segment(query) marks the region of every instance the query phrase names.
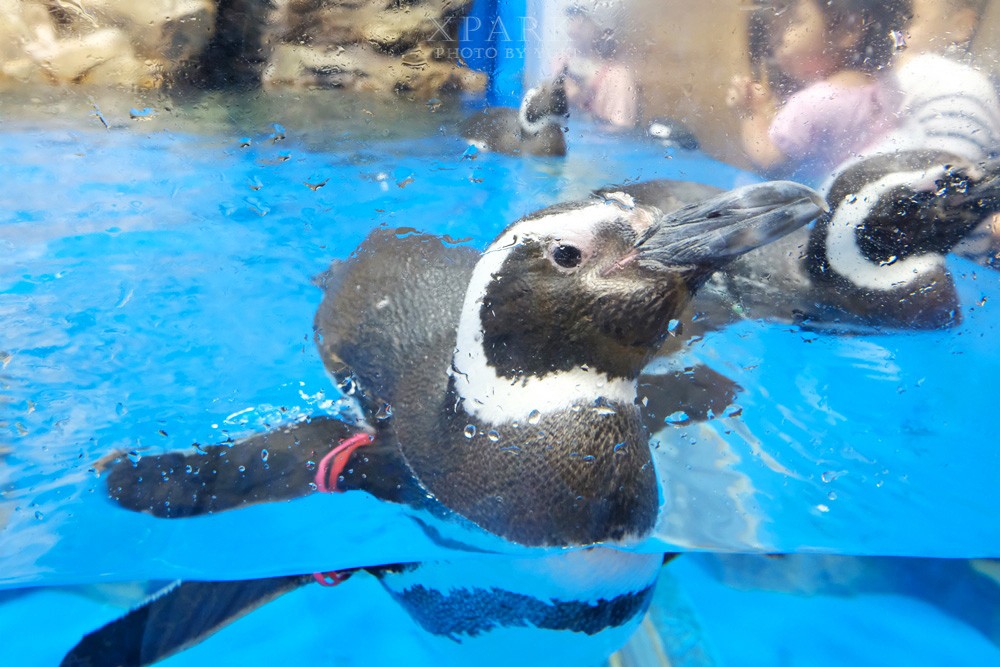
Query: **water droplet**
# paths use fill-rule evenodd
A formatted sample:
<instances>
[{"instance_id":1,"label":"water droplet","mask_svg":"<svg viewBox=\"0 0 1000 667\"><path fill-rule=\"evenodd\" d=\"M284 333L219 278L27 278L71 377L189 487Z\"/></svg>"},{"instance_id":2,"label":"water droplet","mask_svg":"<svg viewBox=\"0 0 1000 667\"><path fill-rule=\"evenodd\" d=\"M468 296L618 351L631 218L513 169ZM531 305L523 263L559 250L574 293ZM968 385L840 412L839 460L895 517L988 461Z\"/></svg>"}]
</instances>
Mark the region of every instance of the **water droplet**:
<instances>
[{"instance_id":1,"label":"water droplet","mask_svg":"<svg viewBox=\"0 0 1000 667\"><path fill-rule=\"evenodd\" d=\"M476 435L477 429L475 425L470 424L465 427L463 432L464 436L469 439L473 438Z\"/></svg>"},{"instance_id":2,"label":"water droplet","mask_svg":"<svg viewBox=\"0 0 1000 667\"><path fill-rule=\"evenodd\" d=\"M680 324L679 320L675 319L671 319L668 323L668 332L674 333L676 330Z\"/></svg>"},{"instance_id":3,"label":"water droplet","mask_svg":"<svg viewBox=\"0 0 1000 667\"><path fill-rule=\"evenodd\" d=\"M822 513L826 513L830 511L828 506L823 504L821 504L816 506L817 510Z\"/></svg>"},{"instance_id":4,"label":"water droplet","mask_svg":"<svg viewBox=\"0 0 1000 667\"><path fill-rule=\"evenodd\" d=\"M133 464L137 464L142 458L140 453L136 450L132 450L128 452L127 457Z\"/></svg>"},{"instance_id":5,"label":"water droplet","mask_svg":"<svg viewBox=\"0 0 1000 667\"><path fill-rule=\"evenodd\" d=\"M185 469L186 473L191 474L193 471L193 467L190 465L186 465Z\"/></svg>"},{"instance_id":6,"label":"water droplet","mask_svg":"<svg viewBox=\"0 0 1000 667\"><path fill-rule=\"evenodd\" d=\"M117 416L122 416L128 411L122 403L118 402L120 403L116 403L115 409Z\"/></svg>"},{"instance_id":7,"label":"water droplet","mask_svg":"<svg viewBox=\"0 0 1000 667\"><path fill-rule=\"evenodd\" d=\"M616 444L613 449L615 454L622 455L626 453L625 449L626 447L626 443L622 442Z\"/></svg>"},{"instance_id":8,"label":"water droplet","mask_svg":"<svg viewBox=\"0 0 1000 667\"><path fill-rule=\"evenodd\" d=\"M593 463L596 461L596 457L593 455L587 455L582 458L583 463L584 462L589 463Z\"/></svg>"},{"instance_id":9,"label":"water droplet","mask_svg":"<svg viewBox=\"0 0 1000 667\"><path fill-rule=\"evenodd\" d=\"M837 500L837 496L836 492L832 491L827 494L827 496L828 500L833 501Z\"/></svg>"},{"instance_id":10,"label":"water droplet","mask_svg":"<svg viewBox=\"0 0 1000 667\"><path fill-rule=\"evenodd\" d=\"M987 296L983 295L980 300L979 302L979 306L982 307L986 305L988 299Z\"/></svg>"},{"instance_id":11,"label":"water droplet","mask_svg":"<svg viewBox=\"0 0 1000 667\"><path fill-rule=\"evenodd\" d=\"M262 461L266 463L267 462L269 457L269 453L267 449L265 448L263 449L262 449L260 454Z\"/></svg>"},{"instance_id":12,"label":"water droplet","mask_svg":"<svg viewBox=\"0 0 1000 667\"><path fill-rule=\"evenodd\" d=\"M668 424L684 424L690 421L690 417L686 412L682 411L676 411L664 419L664 422Z\"/></svg>"},{"instance_id":13,"label":"water droplet","mask_svg":"<svg viewBox=\"0 0 1000 667\"><path fill-rule=\"evenodd\" d=\"M486 433L487 437L490 441L494 442L498 442L500 440L500 436L497 430L492 429Z\"/></svg>"},{"instance_id":14,"label":"water droplet","mask_svg":"<svg viewBox=\"0 0 1000 667\"><path fill-rule=\"evenodd\" d=\"M532 425L537 425L540 421L541 417L541 413L537 410L532 410L527 417L527 422Z\"/></svg>"},{"instance_id":15,"label":"water droplet","mask_svg":"<svg viewBox=\"0 0 1000 667\"><path fill-rule=\"evenodd\" d=\"M244 473L246 470L245 466L241 465L237 468L240 473Z\"/></svg>"},{"instance_id":16,"label":"water droplet","mask_svg":"<svg viewBox=\"0 0 1000 667\"><path fill-rule=\"evenodd\" d=\"M821 478L824 483L829 483L835 480L839 477L845 474L848 471L827 471L821 474Z\"/></svg>"},{"instance_id":17,"label":"water droplet","mask_svg":"<svg viewBox=\"0 0 1000 667\"><path fill-rule=\"evenodd\" d=\"M393 410L391 404L386 403L380 407L375 416L376 420L383 421L390 419L393 414Z\"/></svg>"},{"instance_id":18,"label":"water droplet","mask_svg":"<svg viewBox=\"0 0 1000 667\"><path fill-rule=\"evenodd\" d=\"M356 392L357 386L353 376L347 376L340 381L338 387L343 394L350 396Z\"/></svg>"},{"instance_id":19,"label":"water droplet","mask_svg":"<svg viewBox=\"0 0 1000 667\"><path fill-rule=\"evenodd\" d=\"M40 520L44 519L44 514L40 511L35 511L34 515L35 519Z\"/></svg>"},{"instance_id":20,"label":"water droplet","mask_svg":"<svg viewBox=\"0 0 1000 667\"><path fill-rule=\"evenodd\" d=\"M426 103L428 110L432 113L436 112L440 108L442 104L441 100L437 98L430 98Z\"/></svg>"},{"instance_id":21,"label":"water droplet","mask_svg":"<svg viewBox=\"0 0 1000 667\"><path fill-rule=\"evenodd\" d=\"M313 461L312 460L308 460L305 465L306 465L307 470L313 470L315 469L317 464Z\"/></svg>"}]
</instances>

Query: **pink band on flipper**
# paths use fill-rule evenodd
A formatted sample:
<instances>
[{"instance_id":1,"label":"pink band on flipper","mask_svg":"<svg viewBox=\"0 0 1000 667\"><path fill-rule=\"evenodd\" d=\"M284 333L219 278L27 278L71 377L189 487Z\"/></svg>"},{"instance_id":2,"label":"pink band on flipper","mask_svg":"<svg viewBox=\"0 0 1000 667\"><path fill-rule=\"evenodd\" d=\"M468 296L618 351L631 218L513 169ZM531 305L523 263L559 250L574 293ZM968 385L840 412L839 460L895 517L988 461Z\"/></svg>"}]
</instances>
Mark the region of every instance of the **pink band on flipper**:
<instances>
[{"instance_id":1,"label":"pink band on flipper","mask_svg":"<svg viewBox=\"0 0 1000 667\"><path fill-rule=\"evenodd\" d=\"M330 571L330 572L313 573L313 576L318 583L323 586L330 587L336 586L347 580L350 576L351 572Z\"/></svg>"},{"instance_id":2,"label":"pink band on flipper","mask_svg":"<svg viewBox=\"0 0 1000 667\"><path fill-rule=\"evenodd\" d=\"M370 445L374 440L373 436L366 433L358 433L340 442L333 450L332 450L323 457L319 464L315 477L315 485L320 492L329 493L342 492L336 487L336 482L354 451L360 447Z\"/></svg>"}]
</instances>

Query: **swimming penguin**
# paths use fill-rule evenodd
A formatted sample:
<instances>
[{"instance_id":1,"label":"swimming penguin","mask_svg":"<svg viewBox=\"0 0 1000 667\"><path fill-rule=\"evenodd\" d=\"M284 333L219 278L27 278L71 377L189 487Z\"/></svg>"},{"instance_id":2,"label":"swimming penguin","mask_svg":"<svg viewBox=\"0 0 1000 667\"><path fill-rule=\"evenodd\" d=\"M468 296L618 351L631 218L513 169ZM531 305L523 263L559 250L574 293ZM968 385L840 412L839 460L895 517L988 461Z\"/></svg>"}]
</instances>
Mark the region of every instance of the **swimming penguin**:
<instances>
[{"instance_id":1,"label":"swimming penguin","mask_svg":"<svg viewBox=\"0 0 1000 667\"><path fill-rule=\"evenodd\" d=\"M655 118L649 122L646 134L666 147L674 147L686 150L697 150L700 142L691 130L679 121L667 118Z\"/></svg>"},{"instance_id":2,"label":"swimming penguin","mask_svg":"<svg viewBox=\"0 0 1000 667\"><path fill-rule=\"evenodd\" d=\"M805 224L820 212L816 192L791 182L753 185L665 216L624 196L552 206L513 223L482 254L423 235L374 230L347 262L336 264L325 278L325 296L314 322L321 359L342 388L357 397L365 418L353 425L322 416L236 443L117 462L106 477L110 496L123 507L164 517L183 517L327 491L362 491L539 551L537 558L464 555L454 561L365 567L439 644L444 664L510 664L510 660L537 662L535 641L526 641L525 630L544 634L547 647L568 664L588 664L607 656L627 639L647 607L663 556L616 550L651 533L659 507L657 480L636 394L636 377L667 334L667 326L711 273L740 254ZM337 583L361 570L233 582L182 582L83 639L65 658L62 665L146 665L191 645L259 605L308 583Z\"/></svg>"},{"instance_id":3,"label":"swimming penguin","mask_svg":"<svg viewBox=\"0 0 1000 667\"><path fill-rule=\"evenodd\" d=\"M569 111L564 84L564 76L561 75L552 82L530 89L525 95L518 109L506 107L490 107L479 112L465 121L460 128L461 135L477 148L511 155L562 156L566 155L565 124Z\"/></svg>"},{"instance_id":4,"label":"swimming penguin","mask_svg":"<svg viewBox=\"0 0 1000 667\"><path fill-rule=\"evenodd\" d=\"M717 272L695 299L691 309L705 315L692 328L693 334L744 317L794 322L818 328L927 329L956 325L961 317L955 284L944 263L945 255L991 213L1000 209L1000 160L975 164L946 153L915 151L869 157L850 164L834 177L826 189L830 208L811 229L802 228L771 245L752 251ZM713 188L669 181L654 181L620 188L644 204L669 211L696 197L711 197Z\"/></svg>"}]
</instances>

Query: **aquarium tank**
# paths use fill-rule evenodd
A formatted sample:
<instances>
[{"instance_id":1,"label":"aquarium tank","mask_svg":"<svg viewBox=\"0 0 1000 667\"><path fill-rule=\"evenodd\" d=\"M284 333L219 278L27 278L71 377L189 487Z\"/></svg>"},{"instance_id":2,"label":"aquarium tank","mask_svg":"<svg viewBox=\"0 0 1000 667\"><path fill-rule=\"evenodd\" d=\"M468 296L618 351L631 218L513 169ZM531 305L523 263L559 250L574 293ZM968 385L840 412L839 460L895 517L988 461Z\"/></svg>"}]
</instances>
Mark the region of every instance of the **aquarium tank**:
<instances>
[{"instance_id":1,"label":"aquarium tank","mask_svg":"<svg viewBox=\"0 0 1000 667\"><path fill-rule=\"evenodd\" d=\"M152 0L4 0L0 14L0 601L0 664L9 665L524 665L724 667L791 665L1000 665L1000 528L994 498L1000 451L991 425L1000 367L1000 33L1000 0Z\"/></svg>"}]
</instances>

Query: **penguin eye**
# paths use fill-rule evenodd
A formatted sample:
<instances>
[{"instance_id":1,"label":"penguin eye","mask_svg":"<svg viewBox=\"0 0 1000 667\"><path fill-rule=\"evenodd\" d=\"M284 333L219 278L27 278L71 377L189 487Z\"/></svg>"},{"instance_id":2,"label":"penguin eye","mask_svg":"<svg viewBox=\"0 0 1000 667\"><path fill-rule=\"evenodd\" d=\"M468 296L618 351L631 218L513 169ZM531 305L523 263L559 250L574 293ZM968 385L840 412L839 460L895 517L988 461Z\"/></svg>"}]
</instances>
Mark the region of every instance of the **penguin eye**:
<instances>
[{"instance_id":1,"label":"penguin eye","mask_svg":"<svg viewBox=\"0 0 1000 667\"><path fill-rule=\"evenodd\" d=\"M582 262L582 254L579 248L569 245L557 245L552 252L552 260L559 266L565 268L575 268Z\"/></svg>"}]
</instances>

